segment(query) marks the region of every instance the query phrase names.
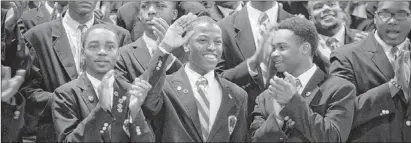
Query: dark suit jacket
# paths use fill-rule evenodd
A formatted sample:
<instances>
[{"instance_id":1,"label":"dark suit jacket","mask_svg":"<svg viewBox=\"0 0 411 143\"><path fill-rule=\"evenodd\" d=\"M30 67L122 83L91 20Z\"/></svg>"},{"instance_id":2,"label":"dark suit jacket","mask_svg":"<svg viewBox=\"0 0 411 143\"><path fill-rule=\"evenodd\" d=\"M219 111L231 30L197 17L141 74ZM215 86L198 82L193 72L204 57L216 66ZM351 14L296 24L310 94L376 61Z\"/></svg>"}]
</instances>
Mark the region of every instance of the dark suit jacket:
<instances>
[{"instance_id":1,"label":"dark suit jacket","mask_svg":"<svg viewBox=\"0 0 411 143\"><path fill-rule=\"evenodd\" d=\"M162 52L160 50L150 62L150 65L160 65L156 69L163 72L156 72L155 75L150 76L159 78L149 93L146 99L144 108L146 117L163 122L157 127L161 130L160 134L156 134L156 138L162 139L156 141L175 142L203 142L201 135L201 128L196 104L192 89L183 67L174 74L165 76L164 67L168 54L157 54ZM216 120L210 132L207 142L245 142L247 128L246 121L247 106L246 92L234 84L217 76L216 77L220 84L223 92L221 105L217 114ZM229 135L229 117L235 117L236 121L232 122L233 132Z\"/></svg>"},{"instance_id":2,"label":"dark suit jacket","mask_svg":"<svg viewBox=\"0 0 411 143\"><path fill-rule=\"evenodd\" d=\"M7 103L3 102L1 104L1 140L3 142L22 142L22 141L19 135L24 125L24 118L23 118L25 107L25 101L24 97L20 94L16 94L18 95L15 95L16 105L11 105Z\"/></svg>"},{"instance_id":3,"label":"dark suit jacket","mask_svg":"<svg viewBox=\"0 0 411 143\"><path fill-rule=\"evenodd\" d=\"M142 23L138 17L140 8L139 7L140 2L138 1L134 1L132 2L128 2L124 4L118 9L117 14L117 25L124 28L130 32L132 41L134 42L142 36L144 32L144 27Z\"/></svg>"},{"instance_id":4,"label":"dark suit jacket","mask_svg":"<svg viewBox=\"0 0 411 143\"><path fill-rule=\"evenodd\" d=\"M53 139L51 119L51 113L48 102L52 97L52 92L59 86L77 78L79 76L76 69L70 45L66 33L62 24L62 19L60 18L49 22L41 24L31 29L25 33L25 40L27 40L26 45L35 52L35 59L33 62L32 70L29 70L27 75L30 80L26 80L21 90L22 93L27 100L27 106L30 107L26 111L30 116L43 118L41 122L51 127L38 126L38 130L42 130L43 128L47 131L40 131L36 132L43 135L38 135L36 139L46 139L49 141L54 141L49 139ZM120 46L130 43L130 36L128 31L119 27L115 26L120 42ZM102 21L95 19L95 24L104 23ZM49 133L45 132L49 131Z\"/></svg>"},{"instance_id":5,"label":"dark suit jacket","mask_svg":"<svg viewBox=\"0 0 411 143\"><path fill-rule=\"evenodd\" d=\"M354 29L351 29L347 27L345 27L345 36L344 45L349 44L357 41L354 40L356 34L362 32L362 31ZM327 74L329 70L329 67L325 66L327 65L326 62L329 63L329 61L324 61L318 56L314 56L313 61L321 70L326 72ZM342 48L341 46L340 48Z\"/></svg>"},{"instance_id":6,"label":"dark suit jacket","mask_svg":"<svg viewBox=\"0 0 411 143\"><path fill-rule=\"evenodd\" d=\"M111 114L103 110L100 105L95 91L91 83L86 74L82 74L79 78L63 85L55 90L53 98L52 110L54 126L56 130L59 142L100 142L104 141L107 142L149 142L154 141L154 135L145 120L142 110L140 110L136 117L132 119L132 123L124 124L124 120L116 121L121 119L120 115L127 118L125 119L128 120L130 115L128 106L130 95L126 93L130 87L131 89L131 84L117 78L114 83L114 92L117 92L119 97L128 97L122 109L125 110L117 116L112 112L119 112L115 110L117 105L113 98L112 109ZM115 130L113 129L116 124L113 122L121 122L126 129ZM100 132L104 126L106 122L111 128L111 135L109 135L110 130L104 130ZM140 128L141 133L137 133L136 128ZM121 139L116 141L114 138ZM92 100L89 98L93 96Z\"/></svg>"},{"instance_id":7,"label":"dark suit jacket","mask_svg":"<svg viewBox=\"0 0 411 143\"><path fill-rule=\"evenodd\" d=\"M275 141L286 142L345 142L347 139L350 131L354 113L354 106L355 88L353 84L344 79L335 76L327 78L325 73L319 69L317 70L311 78L300 96L298 93L293 96L289 103L280 111L280 115L284 117L288 116L296 124L292 127L288 126L289 123L285 122L285 128L279 126L274 113L273 98L268 92L267 90L257 97L255 108L252 115L254 118L251 128L252 138L253 142L277 142Z\"/></svg>"},{"instance_id":8,"label":"dark suit jacket","mask_svg":"<svg viewBox=\"0 0 411 143\"><path fill-rule=\"evenodd\" d=\"M411 142L411 128L405 125L406 121L411 121L411 108L409 108L409 103L405 102L402 91L393 97L391 96L388 84L395 74L393 68L381 46L375 39L374 34L371 34L368 38L358 42L344 46L336 50L331 57L331 61L330 74L338 76L347 79L355 85L357 90L356 105L353 127L348 141L356 142L360 141L371 142ZM388 110L389 114L382 114L382 110Z\"/></svg>"},{"instance_id":9,"label":"dark suit jacket","mask_svg":"<svg viewBox=\"0 0 411 143\"><path fill-rule=\"evenodd\" d=\"M244 89L248 94L248 104L249 116L255 105L255 99L264 89L263 83L262 79L255 79L251 77L248 71L246 59L251 57L255 51L255 42L252 33L252 31L248 17L247 6L244 6L241 11L237 12L234 14L221 20L218 24L222 30L223 46L223 54L221 60L217 66L216 71L221 74L222 77L238 85ZM281 6L279 6L277 23L285 19L293 16L283 10ZM251 121L251 118L248 120Z\"/></svg>"},{"instance_id":10,"label":"dark suit jacket","mask_svg":"<svg viewBox=\"0 0 411 143\"><path fill-rule=\"evenodd\" d=\"M374 20L372 19L363 18L352 15L351 16L351 23L350 28L359 30L364 31L371 31L375 29L375 27Z\"/></svg>"},{"instance_id":11,"label":"dark suit jacket","mask_svg":"<svg viewBox=\"0 0 411 143\"><path fill-rule=\"evenodd\" d=\"M147 48L146 44L142 38L139 38L138 40L134 42L124 46L120 48L120 56L115 67L116 70L126 79L131 82L136 78L140 76L148 67L151 57ZM178 58L177 62L174 62L172 66L168 69L167 74L170 74L176 72L182 65L180 61L184 62L188 61L188 53L187 53L182 49L184 48L178 48L173 51L172 50L172 54ZM172 59L170 58L167 63L170 63Z\"/></svg>"}]
</instances>

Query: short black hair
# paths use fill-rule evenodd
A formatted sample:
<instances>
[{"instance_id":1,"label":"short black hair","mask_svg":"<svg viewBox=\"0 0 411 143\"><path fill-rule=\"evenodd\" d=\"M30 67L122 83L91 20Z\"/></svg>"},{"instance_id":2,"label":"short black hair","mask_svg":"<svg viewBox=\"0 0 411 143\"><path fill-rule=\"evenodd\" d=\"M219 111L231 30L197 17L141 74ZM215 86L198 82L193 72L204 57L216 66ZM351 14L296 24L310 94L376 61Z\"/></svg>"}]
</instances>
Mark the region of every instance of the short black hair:
<instances>
[{"instance_id":1,"label":"short black hair","mask_svg":"<svg viewBox=\"0 0 411 143\"><path fill-rule=\"evenodd\" d=\"M97 24L92 26L82 35L81 39L82 43L83 48L84 47L86 43L85 43L88 37L89 33L93 31L93 30L100 29L104 29L114 33L115 36L116 34L117 43L120 44L119 42L120 40L118 35L117 37L117 32L115 31L117 31L114 26L115 25L107 24ZM119 44L118 46L120 46Z\"/></svg>"},{"instance_id":2,"label":"short black hair","mask_svg":"<svg viewBox=\"0 0 411 143\"><path fill-rule=\"evenodd\" d=\"M316 52L319 38L318 37L318 33L314 25L308 20L304 18L296 17L292 17L282 21L277 25L276 29L286 29L294 32L295 36L302 42L307 42L310 44L311 48L311 54L314 56Z\"/></svg>"}]
</instances>

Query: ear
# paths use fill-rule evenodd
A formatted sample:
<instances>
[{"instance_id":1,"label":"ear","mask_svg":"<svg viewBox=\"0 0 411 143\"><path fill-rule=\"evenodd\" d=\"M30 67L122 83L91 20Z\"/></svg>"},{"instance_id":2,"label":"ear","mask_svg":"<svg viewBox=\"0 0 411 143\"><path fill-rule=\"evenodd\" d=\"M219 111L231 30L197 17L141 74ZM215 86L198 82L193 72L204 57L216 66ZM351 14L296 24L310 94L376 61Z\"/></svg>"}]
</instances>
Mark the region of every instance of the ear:
<instances>
[{"instance_id":1,"label":"ear","mask_svg":"<svg viewBox=\"0 0 411 143\"><path fill-rule=\"evenodd\" d=\"M178 10L176 9L174 9L172 13L173 13L173 20L172 18L173 21L177 19L178 14Z\"/></svg>"},{"instance_id":2,"label":"ear","mask_svg":"<svg viewBox=\"0 0 411 143\"><path fill-rule=\"evenodd\" d=\"M311 48L310 44L308 42L304 42L301 46L300 50L301 52L301 53L305 55L310 54Z\"/></svg>"}]
</instances>

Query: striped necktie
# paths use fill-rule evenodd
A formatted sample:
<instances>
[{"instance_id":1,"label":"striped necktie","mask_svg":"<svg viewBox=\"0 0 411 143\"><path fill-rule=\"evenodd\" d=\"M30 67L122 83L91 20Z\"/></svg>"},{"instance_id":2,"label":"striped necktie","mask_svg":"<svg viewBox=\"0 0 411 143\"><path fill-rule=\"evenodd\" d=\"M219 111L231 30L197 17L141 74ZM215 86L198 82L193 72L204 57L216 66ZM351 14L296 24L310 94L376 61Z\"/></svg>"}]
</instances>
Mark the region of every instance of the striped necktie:
<instances>
[{"instance_id":1,"label":"striped necktie","mask_svg":"<svg viewBox=\"0 0 411 143\"><path fill-rule=\"evenodd\" d=\"M84 48L82 44L83 35L86 31L87 30L87 26L85 24L81 24L81 26L80 24L78 28L81 32L80 39L80 45L76 52L77 57L79 58L78 60L79 64L78 62L79 66L77 67L79 67L78 72L79 73L78 76L79 76L83 73L85 69L85 64L83 60L82 62L82 52L81 54L82 48Z\"/></svg>"},{"instance_id":2,"label":"striped necktie","mask_svg":"<svg viewBox=\"0 0 411 143\"><path fill-rule=\"evenodd\" d=\"M302 92L302 85L301 81L297 78L296 79L296 85L297 91L300 95Z\"/></svg>"},{"instance_id":3,"label":"striped necktie","mask_svg":"<svg viewBox=\"0 0 411 143\"><path fill-rule=\"evenodd\" d=\"M205 77L201 77L196 81L197 91L198 92L200 97L199 98L195 98L197 99L196 102L198 110L199 118L201 125L201 129L202 133L203 141L206 141L209 135L209 126L210 104L206 96L206 92L205 88L208 84L208 82L206 78Z\"/></svg>"}]
</instances>

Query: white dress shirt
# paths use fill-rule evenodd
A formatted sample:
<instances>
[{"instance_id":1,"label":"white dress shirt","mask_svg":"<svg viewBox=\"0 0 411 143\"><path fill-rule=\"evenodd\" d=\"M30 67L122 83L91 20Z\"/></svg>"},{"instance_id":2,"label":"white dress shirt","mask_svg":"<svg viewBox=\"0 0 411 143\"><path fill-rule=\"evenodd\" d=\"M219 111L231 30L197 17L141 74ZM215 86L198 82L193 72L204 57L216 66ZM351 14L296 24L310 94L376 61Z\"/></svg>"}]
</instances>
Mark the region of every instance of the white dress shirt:
<instances>
[{"instance_id":1,"label":"white dress shirt","mask_svg":"<svg viewBox=\"0 0 411 143\"><path fill-rule=\"evenodd\" d=\"M210 103L209 130L210 131L215 121L222 99L222 89L219 83L215 77L214 69L203 76L207 79L209 85L205 87L205 95L209 102ZM191 86L193 90L194 96L197 100L202 98L199 94L197 89L196 82L201 76L201 75L194 71L189 68L188 64L186 64L185 69L185 71L188 77Z\"/></svg>"},{"instance_id":2,"label":"white dress shirt","mask_svg":"<svg viewBox=\"0 0 411 143\"><path fill-rule=\"evenodd\" d=\"M142 36L143 41L145 42L146 46L148 49L150 56L152 57L158 46L157 42L153 39L147 36L145 32L144 33Z\"/></svg>"},{"instance_id":3,"label":"white dress shirt","mask_svg":"<svg viewBox=\"0 0 411 143\"><path fill-rule=\"evenodd\" d=\"M82 44L81 39L81 35L82 31L79 28L80 23L71 18L71 17L68 10L67 9L67 13L63 18L62 23L66 33L67 33L67 37L70 44L70 45L74 59L74 60L76 67L78 73L80 73L80 60ZM94 24L94 15L90 20L85 23L86 27L84 30L84 32Z\"/></svg>"},{"instance_id":4,"label":"white dress shirt","mask_svg":"<svg viewBox=\"0 0 411 143\"><path fill-rule=\"evenodd\" d=\"M301 95L304 89L308 83L311 78L314 74L317 69L317 67L318 66L314 65L312 67L297 77L297 79L299 79L302 87L296 92ZM285 107L282 107L273 97L274 114L279 118L281 110ZM283 123L283 121L277 118L277 122L278 122L281 127Z\"/></svg>"},{"instance_id":5,"label":"white dress shirt","mask_svg":"<svg viewBox=\"0 0 411 143\"><path fill-rule=\"evenodd\" d=\"M86 75L87 77L90 81L94 89L96 94L97 94L97 98L99 99L99 95L100 97L98 90L99 85L100 87L101 82L100 80L95 78L86 72ZM113 86L114 82L114 76L113 76L108 79L109 85L109 95L112 95L110 96L109 107L110 108L109 111L112 108L113 96L112 97L114 90Z\"/></svg>"},{"instance_id":6,"label":"white dress shirt","mask_svg":"<svg viewBox=\"0 0 411 143\"><path fill-rule=\"evenodd\" d=\"M48 5L50 4L46 1L44 4L46 9L49 13L51 16L52 14L54 9L54 5Z\"/></svg>"}]
</instances>

